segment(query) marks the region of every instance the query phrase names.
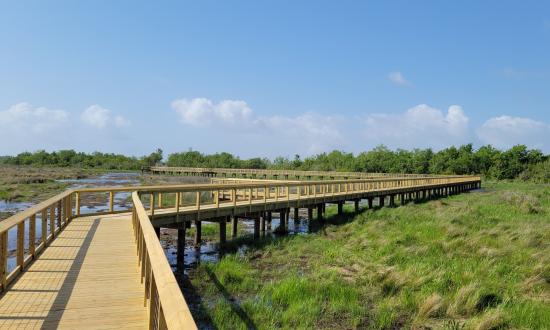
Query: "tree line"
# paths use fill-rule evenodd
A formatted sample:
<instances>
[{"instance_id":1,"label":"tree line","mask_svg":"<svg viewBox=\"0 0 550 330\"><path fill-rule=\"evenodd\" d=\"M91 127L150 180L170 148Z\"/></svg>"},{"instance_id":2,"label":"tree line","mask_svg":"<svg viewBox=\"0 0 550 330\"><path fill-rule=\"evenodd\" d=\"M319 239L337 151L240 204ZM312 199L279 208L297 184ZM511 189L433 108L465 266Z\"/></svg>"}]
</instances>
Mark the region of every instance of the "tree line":
<instances>
[{"instance_id":1,"label":"tree line","mask_svg":"<svg viewBox=\"0 0 550 330\"><path fill-rule=\"evenodd\" d=\"M68 150L63 150L49 153L45 151L26 152L13 156L0 157L0 164L43 166L77 167L126 170L138 170L145 166L160 165L188 167L282 169L395 173L446 174L480 174L488 178L501 179L515 179L534 180L540 182L550 182L550 158L539 150L528 148L524 145L517 145L507 150L500 150L488 145L475 149L471 143L457 147L453 146L436 152L431 149L392 150L384 146L378 146L371 150L355 154L336 150L303 158L296 154L293 158L277 157L273 160L259 157L244 159L226 152L207 154L192 150L170 154L163 164L163 150L158 149L147 156L133 157L117 154L95 152L90 154Z\"/></svg>"},{"instance_id":2,"label":"tree line","mask_svg":"<svg viewBox=\"0 0 550 330\"><path fill-rule=\"evenodd\" d=\"M32 152L24 152L14 156L0 156L0 164L9 165L42 166L67 167L73 167L92 168L114 170L139 170L144 166L150 166L161 162L163 157L161 148L159 149L147 156L139 157L133 157L120 154L95 152L91 153L77 152L73 150L65 150L55 151L50 153L43 150Z\"/></svg>"}]
</instances>

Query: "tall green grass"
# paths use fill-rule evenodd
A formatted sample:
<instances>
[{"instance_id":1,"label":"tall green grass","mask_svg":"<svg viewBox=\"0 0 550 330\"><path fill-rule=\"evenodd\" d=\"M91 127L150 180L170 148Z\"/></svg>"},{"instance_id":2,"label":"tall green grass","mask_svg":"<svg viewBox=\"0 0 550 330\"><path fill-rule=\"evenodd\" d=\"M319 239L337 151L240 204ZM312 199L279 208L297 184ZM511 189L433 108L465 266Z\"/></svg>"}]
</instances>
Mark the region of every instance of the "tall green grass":
<instances>
[{"instance_id":1,"label":"tall green grass","mask_svg":"<svg viewBox=\"0 0 550 330\"><path fill-rule=\"evenodd\" d=\"M298 235L254 245L245 255L229 254L218 263L204 263L191 273L189 285L201 296L201 311L194 314L200 324L210 324L220 329L272 328L379 329L409 328L460 329L547 329L550 324L550 186L516 183L487 183L485 192L475 192L417 204L364 211L347 221L332 215L328 225L312 235ZM334 209L328 208L328 214L335 214Z\"/></svg>"}]
</instances>

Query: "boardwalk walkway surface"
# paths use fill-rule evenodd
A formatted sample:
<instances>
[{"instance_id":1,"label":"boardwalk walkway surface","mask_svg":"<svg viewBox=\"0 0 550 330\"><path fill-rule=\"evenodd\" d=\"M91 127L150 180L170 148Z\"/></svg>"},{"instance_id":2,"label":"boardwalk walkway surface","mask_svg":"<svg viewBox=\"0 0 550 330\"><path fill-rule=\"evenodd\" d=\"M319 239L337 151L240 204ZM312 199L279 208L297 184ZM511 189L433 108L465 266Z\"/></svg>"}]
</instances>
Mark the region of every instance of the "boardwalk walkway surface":
<instances>
[{"instance_id":1,"label":"boardwalk walkway surface","mask_svg":"<svg viewBox=\"0 0 550 330\"><path fill-rule=\"evenodd\" d=\"M58 328L71 329L82 328L99 329L131 328L140 329L147 328L148 322L147 309L144 305L143 287L136 255L136 247L130 215L107 215L74 218L48 247L16 281L0 300L0 329L51 329Z\"/></svg>"}]
</instances>

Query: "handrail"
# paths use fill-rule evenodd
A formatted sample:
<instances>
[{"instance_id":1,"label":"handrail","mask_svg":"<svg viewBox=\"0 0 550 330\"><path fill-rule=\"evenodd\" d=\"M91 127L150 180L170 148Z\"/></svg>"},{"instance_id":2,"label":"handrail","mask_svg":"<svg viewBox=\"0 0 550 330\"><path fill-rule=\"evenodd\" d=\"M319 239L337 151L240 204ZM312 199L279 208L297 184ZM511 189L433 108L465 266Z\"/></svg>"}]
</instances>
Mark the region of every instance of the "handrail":
<instances>
[{"instance_id":1,"label":"handrail","mask_svg":"<svg viewBox=\"0 0 550 330\"><path fill-rule=\"evenodd\" d=\"M5 291L7 287L23 270L56 236L67 224L72 217L72 207L71 203L74 190L68 190L16 214L0 222L0 292ZM17 226L16 249L16 265L14 269L10 271L7 264L9 252L8 247L8 231ZM39 245L36 244L36 231L37 223L40 218L41 224L41 235ZM27 239L25 239L25 222L29 220L29 229L27 232ZM26 255L25 241L28 241L28 254Z\"/></svg>"},{"instance_id":2,"label":"handrail","mask_svg":"<svg viewBox=\"0 0 550 330\"><path fill-rule=\"evenodd\" d=\"M380 173L358 172L321 171L289 170L250 169L228 168L213 168L191 167L180 167L158 166L150 166L149 171L170 172L206 173L224 173L264 175L279 176L293 176L342 177L359 177L363 178L368 177L389 177L402 176L411 177L444 176L442 175L393 173Z\"/></svg>"},{"instance_id":3,"label":"handrail","mask_svg":"<svg viewBox=\"0 0 550 330\"><path fill-rule=\"evenodd\" d=\"M449 176L447 177L404 178L406 177L388 178L361 179L345 180L328 180L304 181L283 181L255 182L241 182L217 184L190 184L176 185L154 186L140 186L138 190L143 193L158 192L183 192L208 191L218 189L232 189L255 188L261 188L265 187L269 188L280 187L293 187L298 185L307 186L318 186L330 184L343 184L366 183L382 183L381 187L386 187L392 182L409 182L422 181L426 184L449 183L455 182L452 180L464 179L464 181L456 181L456 182L479 181L480 176Z\"/></svg>"},{"instance_id":4,"label":"handrail","mask_svg":"<svg viewBox=\"0 0 550 330\"><path fill-rule=\"evenodd\" d=\"M138 248L139 261L141 265L141 275L145 285L145 299L149 301L148 307L150 318L149 329L197 329L187 304L182 294L176 279L167 260L160 242L155 233L154 229L137 192L133 192L132 195L133 206L132 217L134 228L134 232Z\"/></svg>"}]
</instances>

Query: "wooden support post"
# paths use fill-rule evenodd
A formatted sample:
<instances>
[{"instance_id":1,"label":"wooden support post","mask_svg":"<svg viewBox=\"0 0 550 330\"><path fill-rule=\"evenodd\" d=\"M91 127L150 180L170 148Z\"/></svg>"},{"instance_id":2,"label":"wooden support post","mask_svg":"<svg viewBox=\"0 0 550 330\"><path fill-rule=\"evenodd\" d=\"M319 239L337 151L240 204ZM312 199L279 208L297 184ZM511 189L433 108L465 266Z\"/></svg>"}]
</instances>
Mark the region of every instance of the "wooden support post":
<instances>
[{"instance_id":1,"label":"wooden support post","mask_svg":"<svg viewBox=\"0 0 550 330\"><path fill-rule=\"evenodd\" d=\"M308 207L308 222L311 222L313 219L313 209L312 207Z\"/></svg>"},{"instance_id":2,"label":"wooden support post","mask_svg":"<svg viewBox=\"0 0 550 330\"><path fill-rule=\"evenodd\" d=\"M405 203L405 194L401 193L400 196L400 201L401 205L404 205Z\"/></svg>"},{"instance_id":3,"label":"wooden support post","mask_svg":"<svg viewBox=\"0 0 550 330\"><path fill-rule=\"evenodd\" d=\"M81 203L80 197L80 193L78 192L76 192L75 211L77 217L80 216L80 201Z\"/></svg>"},{"instance_id":4,"label":"wooden support post","mask_svg":"<svg viewBox=\"0 0 550 330\"><path fill-rule=\"evenodd\" d=\"M41 241L43 245L43 249L44 248L46 247L47 237L47 213L46 209L43 209L41 212Z\"/></svg>"},{"instance_id":5,"label":"wooden support post","mask_svg":"<svg viewBox=\"0 0 550 330\"><path fill-rule=\"evenodd\" d=\"M318 204L317 209L317 220L320 222L318 223L322 223L324 222L323 215L323 204Z\"/></svg>"},{"instance_id":6,"label":"wooden support post","mask_svg":"<svg viewBox=\"0 0 550 330\"><path fill-rule=\"evenodd\" d=\"M338 211L338 215L342 215L343 213L343 202L338 202L337 205Z\"/></svg>"},{"instance_id":7,"label":"wooden support post","mask_svg":"<svg viewBox=\"0 0 550 330\"><path fill-rule=\"evenodd\" d=\"M34 214L30 216L29 221L29 253L32 257L34 259L35 254L36 234L36 215Z\"/></svg>"},{"instance_id":8,"label":"wooden support post","mask_svg":"<svg viewBox=\"0 0 550 330\"><path fill-rule=\"evenodd\" d=\"M357 200L354 200L354 208L356 213L359 212L359 204L360 200L359 199L355 199Z\"/></svg>"},{"instance_id":9,"label":"wooden support post","mask_svg":"<svg viewBox=\"0 0 550 330\"><path fill-rule=\"evenodd\" d=\"M220 245L223 246L226 242L226 231L227 219L222 219L224 220L219 221L219 227Z\"/></svg>"},{"instance_id":10,"label":"wooden support post","mask_svg":"<svg viewBox=\"0 0 550 330\"><path fill-rule=\"evenodd\" d=\"M373 197L368 197L368 208L371 209L373 208Z\"/></svg>"},{"instance_id":11,"label":"wooden support post","mask_svg":"<svg viewBox=\"0 0 550 330\"><path fill-rule=\"evenodd\" d=\"M0 284L2 287L2 291L6 291L7 275L7 270L8 248L8 231L4 231L6 232L0 233Z\"/></svg>"},{"instance_id":12,"label":"wooden support post","mask_svg":"<svg viewBox=\"0 0 550 330\"><path fill-rule=\"evenodd\" d=\"M254 239L258 239L260 236L260 218L258 217L257 216L254 220Z\"/></svg>"},{"instance_id":13,"label":"wooden support post","mask_svg":"<svg viewBox=\"0 0 550 330\"><path fill-rule=\"evenodd\" d=\"M391 207L395 206L395 195L391 194L393 195L390 195L389 204Z\"/></svg>"},{"instance_id":14,"label":"wooden support post","mask_svg":"<svg viewBox=\"0 0 550 330\"><path fill-rule=\"evenodd\" d=\"M113 191L109 191L109 211L111 214L114 210L114 193Z\"/></svg>"},{"instance_id":15,"label":"wooden support post","mask_svg":"<svg viewBox=\"0 0 550 330\"><path fill-rule=\"evenodd\" d=\"M195 232L194 243L196 247L199 246L200 246L201 240L201 221L197 220L195 220Z\"/></svg>"},{"instance_id":16,"label":"wooden support post","mask_svg":"<svg viewBox=\"0 0 550 330\"><path fill-rule=\"evenodd\" d=\"M266 227L266 215L264 212L261 217L260 230L263 233L265 233Z\"/></svg>"},{"instance_id":17,"label":"wooden support post","mask_svg":"<svg viewBox=\"0 0 550 330\"><path fill-rule=\"evenodd\" d=\"M231 216L232 226L232 238L238 237L237 236L238 222L238 218L235 216Z\"/></svg>"},{"instance_id":18,"label":"wooden support post","mask_svg":"<svg viewBox=\"0 0 550 330\"><path fill-rule=\"evenodd\" d=\"M387 196L380 196L379 199L379 207L383 207L385 202L385 197Z\"/></svg>"},{"instance_id":19,"label":"wooden support post","mask_svg":"<svg viewBox=\"0 0 550 330\"><path fill-rule=\"evenodd\" d=\"M24 242L25 222L23 221L17 224L17 240L16 244L17 244L16 258L17 266L19 266L21 271L23 270L24 254Z\"/></svg>"},{"instance_id":20,"label":"wooden support post","mask_svg":"<svg viewBox=\"0 0 550 330\"><path fill-rule=\"evenodd\" d=\"M55 236L55 210L54 206L51 206L50 209L50 229L52 237L52 240Z\"/></svg>"},{"instance_id":21,"label":"wooden support post","mask_svg":"<svg viewBox=\"0 0 550 330\"><path fill-rule=\"evenodd\" d=\"M286 214L286 210L280 210L280 222L278 230L279 231L282 233L286 233L286 219L285 221Z\"/></svg>"},{"instance_id":22,"label":"wooden support post","mask_svg":"<svg viewBox=\"0 0 550 330\"><path fill-rule=\"evenodd\" d=\"M177 241L177 267L179 270L183 270L184 259L185 249L185 244L186 228L185 223L183 223L179 225L177 236L178 234Z\"/></svg>"},{"instance_id":23,"label":"wooden support post","mask_svg":"<svg viewBox=\"0 0 550 330\"><path fill-rule=\"evenodd\" d=\"M294 210L294 220L295 222L299 220L299 208L295 207Z\"/></svg>"},{"instance_id":24,"label":"wooden support post","mask_svg":"<svg viewBox=\"0 0 550 330\"><path fill-rule=\"evenodd\" d=\"M62 226L62 204L60 200L57 204L57 226L58 226L60 230Z\"/></svg>"}]
</instances>

